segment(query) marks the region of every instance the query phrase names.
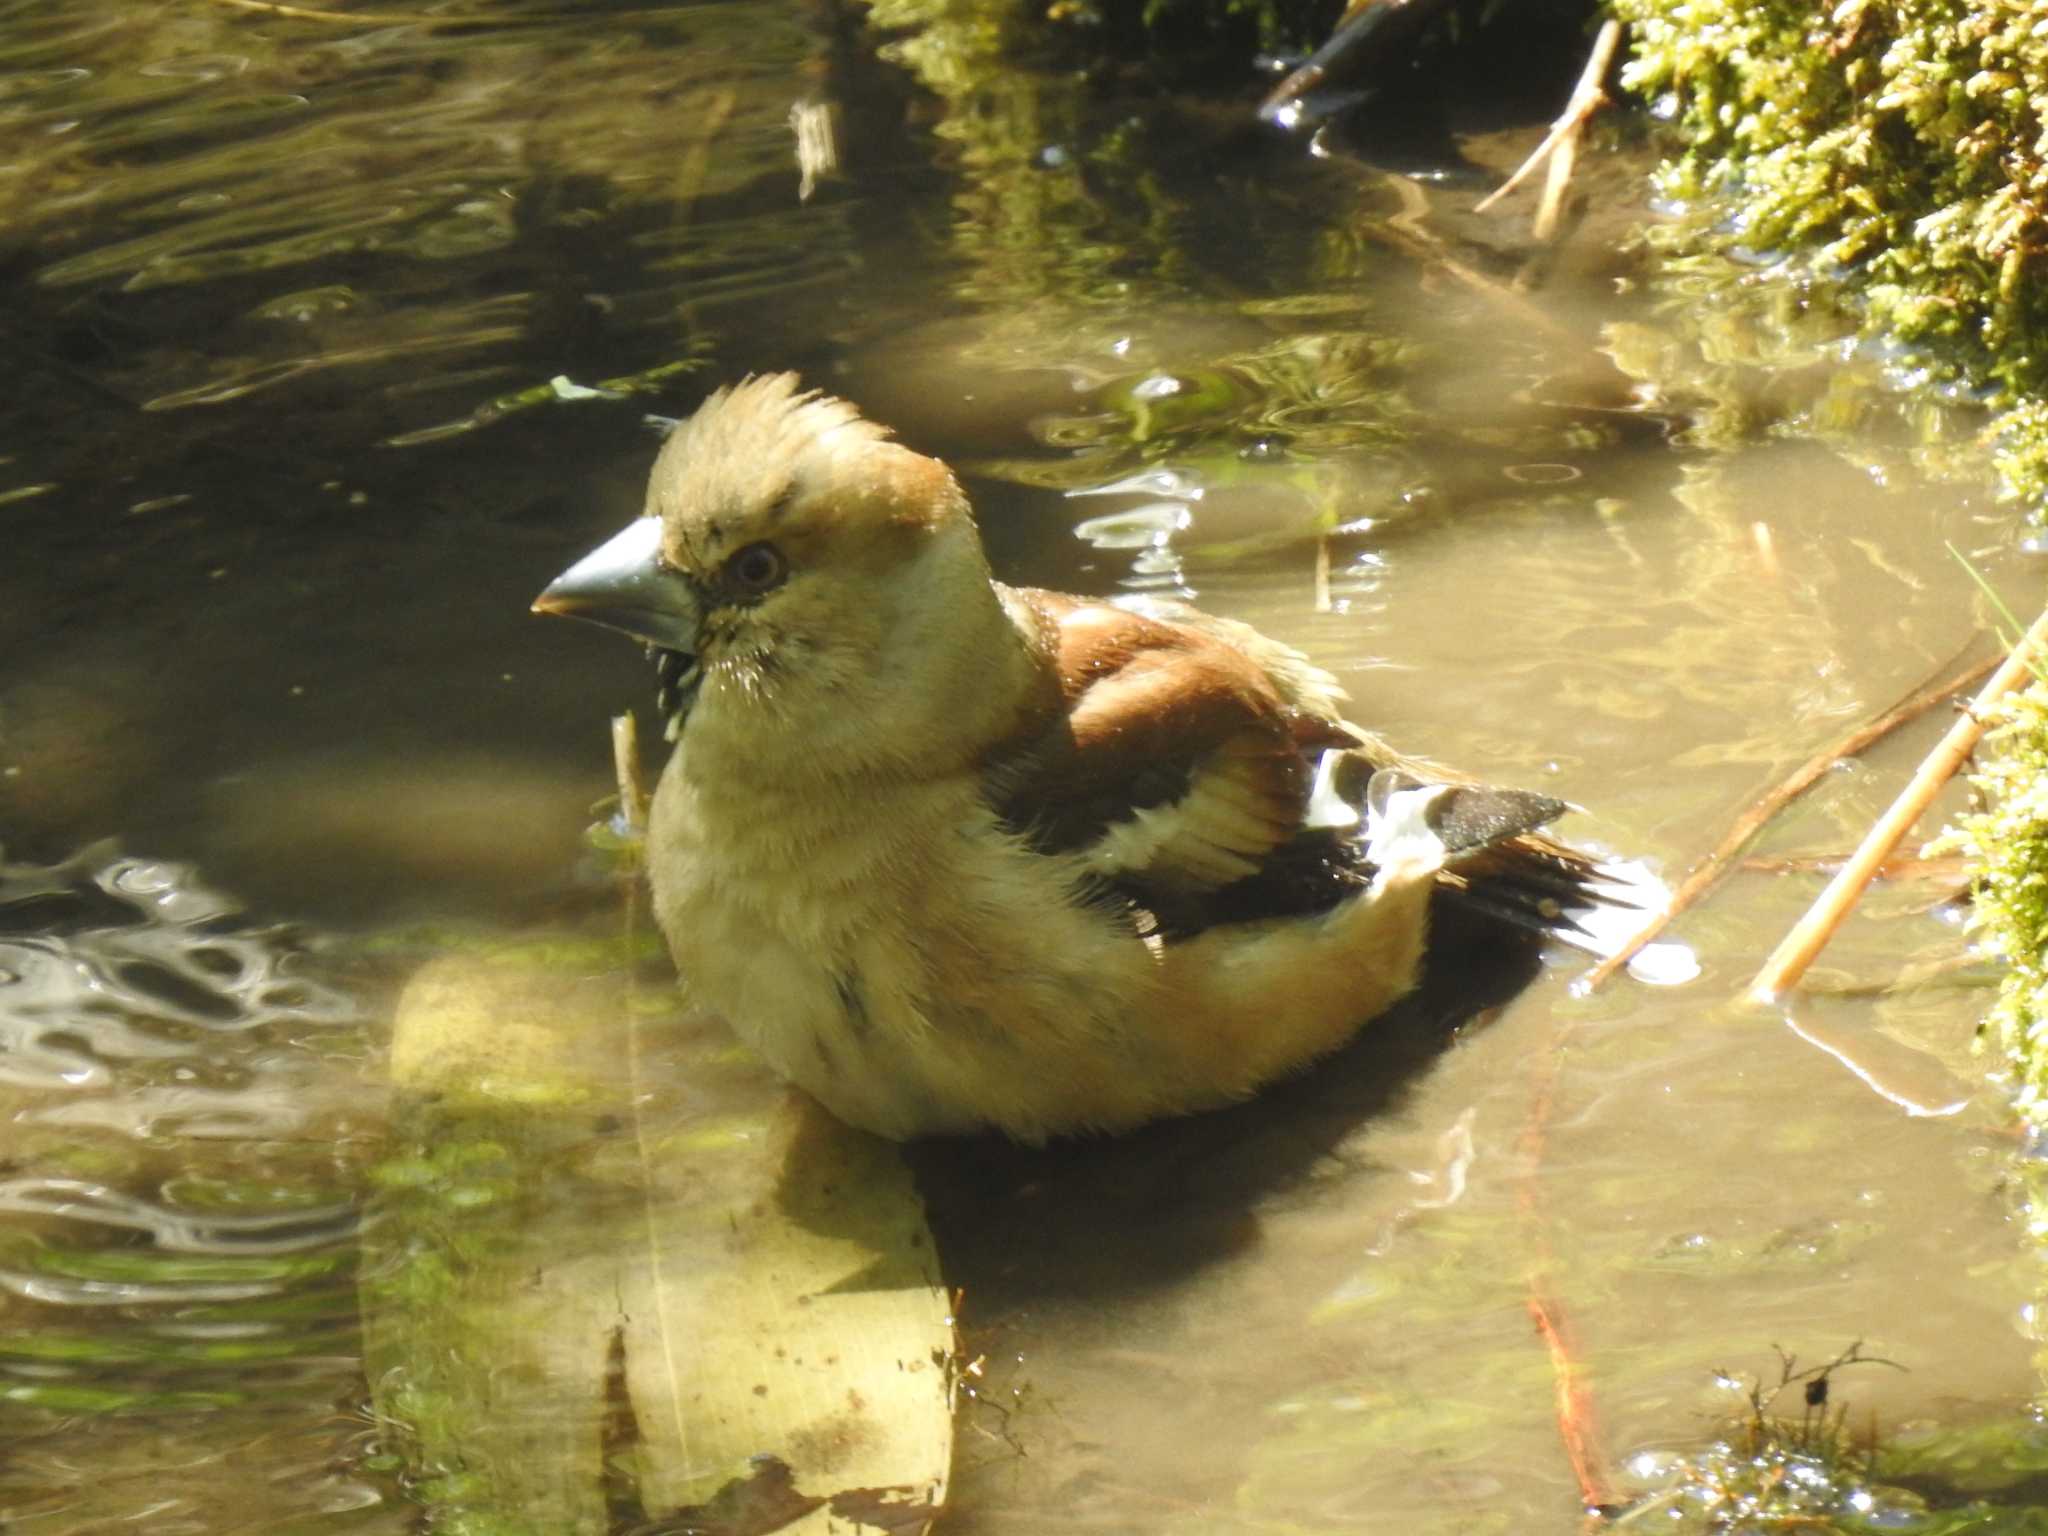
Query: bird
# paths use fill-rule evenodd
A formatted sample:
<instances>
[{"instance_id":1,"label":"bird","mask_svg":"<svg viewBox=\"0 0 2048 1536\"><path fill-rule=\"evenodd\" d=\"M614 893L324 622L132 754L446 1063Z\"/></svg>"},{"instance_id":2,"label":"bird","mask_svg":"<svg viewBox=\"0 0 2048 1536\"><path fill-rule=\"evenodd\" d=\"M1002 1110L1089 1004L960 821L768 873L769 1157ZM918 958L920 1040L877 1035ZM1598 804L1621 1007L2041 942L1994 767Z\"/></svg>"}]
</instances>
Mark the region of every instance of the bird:
<instances>
[{"instance_id":1,"label":"bird","mask_svg":"<svg viewBox=\"0 0 2048 1536\"><path fill-rule=\"evenodd\" d=\"M1403 756L1345 717L1346 697L1330 673L1247 624L1164 599L1086 597L1005 584L993 576L966 494L948 466L903 444L849 403L775 372L720 388L670 431L652 466L643 514L545 586L532 608L624 631L649 649L669 756L650 804L644 854L654 909L688 999L723 1016L768 1064L849 1124L894 1140L994 1130L1023 1143L1131 1127L1233 1103L1334 1050L1415 987L1436 892L1599 949L1587 912L1649 905L1641 880L1541 834L1567 803L1528 791L1485 787Z\"/></svg>"}]
</instances>

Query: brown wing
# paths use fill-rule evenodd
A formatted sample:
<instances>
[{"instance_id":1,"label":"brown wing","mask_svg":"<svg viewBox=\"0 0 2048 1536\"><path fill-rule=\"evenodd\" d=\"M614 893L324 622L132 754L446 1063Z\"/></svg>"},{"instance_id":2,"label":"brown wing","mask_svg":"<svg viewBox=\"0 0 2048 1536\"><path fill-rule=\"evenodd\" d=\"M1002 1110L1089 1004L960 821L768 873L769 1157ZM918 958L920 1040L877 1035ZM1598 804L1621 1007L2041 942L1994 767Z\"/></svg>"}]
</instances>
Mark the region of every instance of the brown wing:
<instances>
[{"instance_id":1,"label":"brown wing","mask_svg":"<svg viewBox=\"0 0 2048 1536\"><path fill-rule=\"evenodd\" d=\"M1325 748L1357 746L1359 738L1339 720L1290 703L1271 670L1252 654L1210 629L1044 592L1017 593L1058 683L1058 703L1030 724L991 766L999 813L1043 851L1079 853L1106 880L1134 891L1184 899L1257 875L1271 854L1299 836L1317 759Z\"/></svg>"},{"instance_id":2,"label":"brown wing","mask_svg":"<svg viewBox=\"0 0 2048 1536\"><path fill-rule=\"evenodd\" d=\"M1362 887L1371 874L1362 837L1308 808L1316 768L1329 748L1343 749L1329 787L1339 801L1363 808L1369 781L1383 772L1456 787L1434 806L1451 860L1439 878L1447 895L1517 926L1548 932L1599 952L1663 895L1653 878L1532 834L1567 807L1550 797L1483 786L1402 757L1340 718L1341 696L1331 679L1293 650L1234 622L1163 604L1141 612L1036 590L1008 590L1014 615L1046 661L1046 694L985 766L997 812L1039 851L1081 855L1108 888L1145 910L1167 938L1221 923L1322 911Z\"/></svg>"}]
</instances>

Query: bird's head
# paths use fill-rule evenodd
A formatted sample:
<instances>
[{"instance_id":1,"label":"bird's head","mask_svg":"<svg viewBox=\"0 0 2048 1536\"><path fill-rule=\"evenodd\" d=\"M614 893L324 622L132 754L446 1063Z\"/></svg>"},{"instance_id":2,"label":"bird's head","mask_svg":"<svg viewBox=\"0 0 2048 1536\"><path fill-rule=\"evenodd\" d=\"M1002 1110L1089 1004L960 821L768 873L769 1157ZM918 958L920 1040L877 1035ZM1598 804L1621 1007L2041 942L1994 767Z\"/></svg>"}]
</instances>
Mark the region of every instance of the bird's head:
<instances>
[{"instance_id":1,"label":"bird's head","mask_svg":"<svg viewBox=\"0 0 2048 1536\"><path fill-rule=\"evenodd\" d=\"M896 443L844 401L800 389L794 375L778 373L718 391L670 434L653 467L643 516L548 584L533 609L582 618L625 632L654 647L670 736L728 737L756 754L788 750L809 761L874 756L895 732L899 749L911 749L957 668L948 654L984 643L975 626L1001 614L964 495L945 465Z\"/></svg>"}]
</instances>

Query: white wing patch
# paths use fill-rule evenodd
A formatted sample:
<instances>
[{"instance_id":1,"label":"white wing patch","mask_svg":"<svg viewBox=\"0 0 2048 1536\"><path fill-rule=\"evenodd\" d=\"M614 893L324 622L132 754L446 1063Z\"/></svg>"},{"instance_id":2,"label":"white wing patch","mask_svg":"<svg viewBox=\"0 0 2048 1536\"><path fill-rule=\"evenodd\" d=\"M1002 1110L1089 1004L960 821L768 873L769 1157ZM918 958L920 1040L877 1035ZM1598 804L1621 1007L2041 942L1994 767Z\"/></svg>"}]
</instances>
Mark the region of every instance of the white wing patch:
<instances>
[{"instance_id":1,"label":"white wing patch","mask_svg":"<svg viewBox=\"0 0 2048 1536\"><path fill-rule=\"evenodd\" d=\"M1227 755L1198 771L1187 792L1177 801L1136 811L1130 819L1116 824L1082 852L1088 868L1105 878L1133 880L1186 890L1216 889L1257 873L1266 855L1300 829L1299 819L1280 812L1270 797L1240 779Z\"/></svg>"}]
</instances>

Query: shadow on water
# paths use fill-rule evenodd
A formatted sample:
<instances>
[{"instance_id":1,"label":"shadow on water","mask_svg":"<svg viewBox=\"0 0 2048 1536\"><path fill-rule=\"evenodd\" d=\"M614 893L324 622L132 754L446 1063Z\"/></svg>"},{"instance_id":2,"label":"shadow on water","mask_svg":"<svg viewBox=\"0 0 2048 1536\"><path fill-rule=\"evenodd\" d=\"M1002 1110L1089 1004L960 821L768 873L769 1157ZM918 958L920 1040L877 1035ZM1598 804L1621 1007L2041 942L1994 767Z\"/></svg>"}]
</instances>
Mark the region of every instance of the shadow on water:
<instances>
[{"instance_id":1,"label":"shadow on water","mask_svg":"<svg viewBox=\"0 0 2048 1536\"><path fill-rule=\"evenodd\" d=\"M1418 990L1339 1052L1237 1108L1150 1126L1123 1137L1081 1139L1028 1150L993 1138L947 1139L919 1145L910 1151L946 1261L947 1278L965 1292L969 1330L981 1313L1118 1298L1125 1302L1186 1282L1208 1264L1255 1253L1260 1241L1257 1209L1262 1201L1298 1197L1306 1183L1338 1172L1369 1185L1389 1172L1357 1149L1359 1127L1404 1105L1415 1076L1534 979L1539 946L1439 900L1426 974Z\"/></svg>"}]
</instances>

